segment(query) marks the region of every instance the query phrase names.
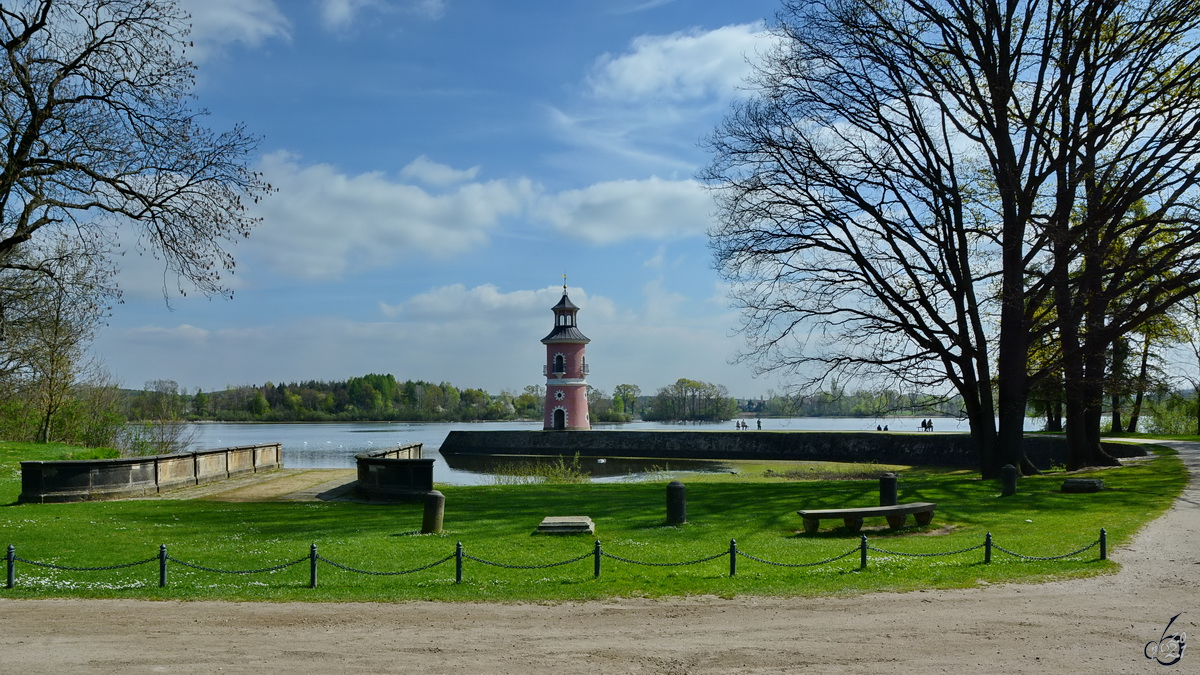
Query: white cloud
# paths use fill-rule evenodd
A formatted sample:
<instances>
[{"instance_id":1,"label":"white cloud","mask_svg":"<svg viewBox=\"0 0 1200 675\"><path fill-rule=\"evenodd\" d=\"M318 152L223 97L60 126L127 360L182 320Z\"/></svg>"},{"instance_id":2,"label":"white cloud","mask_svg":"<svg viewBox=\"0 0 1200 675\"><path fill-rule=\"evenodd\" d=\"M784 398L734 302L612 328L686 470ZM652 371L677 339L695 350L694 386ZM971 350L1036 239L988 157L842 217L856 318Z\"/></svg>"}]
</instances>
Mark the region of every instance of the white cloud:
<instances>
[{"instance_id":1,"label":"white cloud","mask_svg":"<svg viewBox=\"0 0 1200 675\"><path fill-rule=\"evenodd\" d=\"M444 187L468 181L473 180L480 170L479 165L465 170L459 170L449 166L431 161L427 156L422 155L411 162L400 171L400 178L415 180L431 187Z\"/></svg>"},{"instance_id":2,"label":"white cloud","mask_svg":"<svg viewBox=\"0 0 1200 675\"><path fill-rule=\"evenodd\" d=\"M389 2L385 0L319 0L319 12L321 21L327 30L343 31L349 28L370 10L376 13L388 13L398 9L410 14L433 20L439 19L445 14L445 0L408 0L399 3Z\"/></svg>"},{"instance_id":3,"label":"white cloud","mask_svg":"<svg viewBox=\"0 0 1200 675\"><path fill-rule=\"evenodd\" d=\"M445 0L411 0L408 6L409 11L415 14L431 19L440 19L445 13Z\"/></svg>"},{"instance_id":4,"label":"white cloud","mask_svg":"<svg viewBox=\"0 0 1200 675\"><path fill-rule=\"evenodd\" d=\"M591 91L595 96L616 101L644 101L648 99L663 99L675 102L702 98L717 97L723 99L733 96L750 72L749 60L764 46L764 23L733 25L710 31L694 29L663 36L641 36L634 39L628 52L617 56L607 54L598 59L588 79Z\"/></svg>"},{"instance_id":5,"label":"white cloud","mask_svg":"<svg viewBox=\"0 0 1200 675\"><path fill-rule=\"evenodd\" d=\"M600 56L584 77L578 101L548 107L547 122L562 142L578 150L557 161L566 168L603 166L608 159L622 175L632 171L676 178L693 175L699 162L706 161L698 146L699 133L716 125L752 71L751 61L772 47L773 38L764 32L764 24L760 23L731 25L711 30L692 29L667 35L643 35L632 40L625 52Z\"/></svg>"},{"instance_id":6,"label":"white cloud","mask_svg":"<svg viewBox=\"0 0 1200 675\"><path fill-rule=\"evenodd\" d=\"M320 0L319 9L321 20L325 27L329 29L340 30L347 28L353 23L355 16L363 9L369 7L378 7L379 3L374 0Z\"/></svg>"},{"instance_id":7,"label":"white cloud","mask_svg":"<svg viewBox=\"0 0 1200 675\"><path fill-rule=\"evenodd\" d=\"M393 179L379 171L349 175L326 163L304 164L293 153L277 152L263 158L259 168L278 191L256 206L253 213L264 220L240 249L251 263L264 262L272 271L307 280L341 279L350 269L383 267L417 255L447 258L484 245L504 221L523 218L545 223L565 235L600 245L635 239L661 240L703 236L711 223L712 199L695 180L673 181L656 178L597 183L582 189L546 194L528 179L475 181L480 167L460 170L419 157L402 170L400 176L445 188L437 191Z\"/></svg>"},{"instance_id":8,"label":"white cloud","mask_svg":"<svg viewBox=\"0 0 1200 675\"><path fill-rule=\"evenodd\" d=\"M273 0L183 0L182 6L191 16L192 31L191 38L196 44L192 56L198 60L203 60L224 45L237 43L249 46L256 46L271 38L288 38L290 25Z\"/></svg>"},{"instance_id":9,"label":"white cloud","mask_svg":"<svg viewBox=\"0 0 1200 675\"><path fill-rule=\"evenodd\" d=\"M348 176L329 164L302 165L297 156L281 152L264 157L260 167L266 179L279 190L256 207L255 213L264 219L245 247L277 271L312 280L340 278L351 266L384 266L404 257L418 255L447 257L486 243L489 234L503 218L523 212L534 193L529 180L477 182L462 185L450 192L435 194L418 187L391 180L380 171Z\"/></svg>"},{"instance_id":10,"label":"white cloud","mask_svg":"<svg viewBox=\"0 0 1200 675\"><path fill-rule=\"evenodd\" d=\"M654 177L644 180L627 180L598 183L582 189L566 191L539 199L535 207L535 217L550 223L560 232L603 245L634 238L664 239L703 235L711 225L711 214L714 210L712 199L698 183L692 180L670 181Z\"/></svg>"},{"instance_id":11,"label":"white cloud","mask_svg":"<svg viewBox=\"0 0 1200 675\"><path fill-rule=\"evenodd\" d=\"M489 322L548 318L550 308L558 302L563 291L561 286L552 286L540 289L501 292L496 285L486 284L469 289L460 284L439 287L415 296L395 305L380 303L381 311L387 316L419 321L482 321ZM580 306L587 305L589 315L600 317L612 317L615 313L612 302L604 298L589 296L583 289L570 289L569 293L573 302Z\"/></svg>"}]
</instances>

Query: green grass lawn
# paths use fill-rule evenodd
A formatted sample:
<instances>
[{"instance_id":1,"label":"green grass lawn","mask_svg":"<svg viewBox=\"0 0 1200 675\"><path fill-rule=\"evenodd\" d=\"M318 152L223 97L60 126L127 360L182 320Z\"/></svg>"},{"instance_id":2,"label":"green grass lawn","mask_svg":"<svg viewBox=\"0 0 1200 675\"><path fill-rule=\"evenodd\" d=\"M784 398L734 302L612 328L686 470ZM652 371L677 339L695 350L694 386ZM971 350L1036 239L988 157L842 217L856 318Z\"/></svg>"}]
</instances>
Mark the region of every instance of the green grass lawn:
<instances>
[{"instance_id":1,"label":"green grass lawn","mask_svg":"<svg viewBox=\"0 0 1200 675\"><path fill-rule=\"evenodd\" d=\"M795 480L784 476L808 471L793 463L744 463L736 475L687 477L687 525L665 527L666 481L627 484L439 486L446 497L445 530L442 535L420 535L421 504L373 505L346 503L236 503L148 500L64 504L15 504L20 490L19 460L60 458L72 448L0 443L0 550L12 544L19 558L73 567L101 567L155 558L162 543L174 559L221 570L255 570L305 559L281 570L251 574L220 574L170 562L167 588L158 588L158 561L123 569L85 572L50 569L17 562L15 589L0 588L0 597L118 597L182 599L349 601L450 600L559 601L613 597L692 595L818 595L951 587L1091 575L1115 571L1120 552L1101 562L1096 548L1064 560L1028 562L994 550L992 564L984 565L982 550L939 557L907 557L871 552L866 570L859 570L858 537L825 520L818 534L805 535L796 509L877 505L877 480ZM1168 507L1187 482L1187 472L1171 450L1156 448L1156 458L1136 465L1076 475L1103 478L1107 490L1093 494L1060 494L1061 473L1022 479L1017 496L1000 498L998 482L980 480L969 472L911 469L900 472L900 501L935 501L939 508L930 526L887 530L882 519L868 520L864 531L871 546L903 553L939 553L980 545L989 531L998 546L1030 556L1057 556L1089 545L1106 527L1110 552ZM603 557L601 577L593 578L593 538L532 536L541 518L551 515L590 515L605 554L648 563L670 563L720 556L710 561L684 566L648 566ZM355 569L382 572L416 569L452 555L461 541L466 555L462 584L456 584L454 560L406 575L363 575L320 562L318 588L310 589L307 555L314 542L321 557ZM853 550L853 554L834 563L811 567L778 567L746 558L793 564L824 560ZM512 566L544 565L581 556L577 563L542 569L514 569L477 562L470 557ZM737 575L730 578L727 551L733 538L739 550Z\"/></svg>"}]
</instances>

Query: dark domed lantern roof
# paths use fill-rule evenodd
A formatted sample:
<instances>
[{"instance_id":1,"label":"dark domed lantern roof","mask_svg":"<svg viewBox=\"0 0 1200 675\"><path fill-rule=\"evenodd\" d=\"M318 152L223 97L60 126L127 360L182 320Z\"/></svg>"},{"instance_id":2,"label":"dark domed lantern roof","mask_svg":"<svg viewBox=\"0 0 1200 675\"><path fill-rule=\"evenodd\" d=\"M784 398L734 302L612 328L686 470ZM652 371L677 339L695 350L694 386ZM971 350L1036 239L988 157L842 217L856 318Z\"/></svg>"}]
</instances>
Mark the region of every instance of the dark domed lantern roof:
<instances>
[{"instance_id":1,"label":"dark domed lantern roof","mask_svg":"<svg viewBox=\"0 0 1200 675\"><path fill-rule=\"evenodd\" d=\"M555 325L551 333L540 341L545 344L554 343L587 343L591 341L576 326L576 313L580 310L568 297L566 286L564 286L562 298L552 309L555 316Z\"/></svg>"}]
</instances>

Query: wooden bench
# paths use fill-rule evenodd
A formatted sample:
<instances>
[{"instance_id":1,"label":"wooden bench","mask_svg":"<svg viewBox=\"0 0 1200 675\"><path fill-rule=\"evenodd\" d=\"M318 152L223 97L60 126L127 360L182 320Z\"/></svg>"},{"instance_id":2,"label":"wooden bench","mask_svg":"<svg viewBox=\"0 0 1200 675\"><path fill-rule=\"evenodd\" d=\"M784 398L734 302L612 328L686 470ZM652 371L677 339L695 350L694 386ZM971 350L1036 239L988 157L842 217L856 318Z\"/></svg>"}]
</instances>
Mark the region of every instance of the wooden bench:
<instances>
[{"instance_id":1,"label":"wooden bench","mask_svg":"<svg viewBox=\"0 0 1200 675\"><path fill-rule=\"evenodd\" d=\"M913 515L917 525L927 525L931 520L936 507L935 503L918 502L885 506L839 509L801 510L796 512L803 518L805 533L817 533L821 519L842 518L846 528L852 532L857 532L861 529L864 517L886 517L890 528L898 528L903 526L909 514Z\"/></svg>"}]
</instances>

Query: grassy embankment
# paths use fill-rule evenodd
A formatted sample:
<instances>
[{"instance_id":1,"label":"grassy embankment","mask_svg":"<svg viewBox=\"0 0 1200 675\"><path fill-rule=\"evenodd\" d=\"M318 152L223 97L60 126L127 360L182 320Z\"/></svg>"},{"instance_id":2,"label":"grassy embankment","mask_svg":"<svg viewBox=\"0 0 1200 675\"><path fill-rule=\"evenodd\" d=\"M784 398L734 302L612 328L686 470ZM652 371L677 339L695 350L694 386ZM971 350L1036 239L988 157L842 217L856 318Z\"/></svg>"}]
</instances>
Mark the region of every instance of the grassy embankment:
<instances>
[{"instance_id":1,"label":"grassy embankment","mask_svg":"<svg viewBox=\"0 0 1200 675\"><path fill-rule=\"evenodd\" d=\"M593 538L530 536L540 519L549 515L590 515L605 553L644 562L685 562L725 552L734 538L741 553L780 563L812 563L856 549L860 539L827 521L817 536L804 535L796 509L877 505L877 480L795 480L785 474L815 471L797 463L742 463L738 475L687 476L687 526L665 527L665 481L631 484L441 486L446 498L445 533L420 536L421 504L375 505L348 503L230 503L196 500L152 500L19 506L19 460L61 458L70 448L0 443L0 550L14 544L19 558L76 567L105 566L153 558L164 543L172 557L207 567L228 570L260 569L304 558L315 541L322 557L362 570L393 571L418 568L452 554L458 541L469 556L510 565L537 565L566 560L592 552ZM810 595L973 586L979 584L1083 576L1114 571L1120 560L1119 547L1143 525L1164 511L1186 483L1187 473L1172 451L1164 450L1151 462L1079 475L1102 477L1108 490L1094 494L1061 494L1061 474L1023 479L1016 497L1000 498L998 484L964 472L910 469L900 472L900 501L934 501L940 506L930 527L887 531L881 519L866 521L871 546L908 553L946 552L981 544L989 530L998 546L1034 557L1067 553L1097 540L1100 528L1107 528L1110 561L1098 561L1098 548L1062 561L1024 561L994 550L992 564L983 565L983 551L929 558L901 557L871 552L868 568L860 571L858 552L828 565L798 568L769 566L739 555L737 575L730 579L728 556L685 567L650 567L604 558L601 578L593 579L592 558L549 569L506 569L466 559L463 584L456 584L453 560L424 571L395 576L360 575L320 563L318 588L310 590L308 560L277 572L242 575L219 574L170 563L168 587L159 589L157 562L120 570L92 572L59 571L17 562L17 588L0 590L0 597L117 597L183 599L349 601L456 600L557 601L624 596L720 595Z\"/></svg>"}]
</instances>

